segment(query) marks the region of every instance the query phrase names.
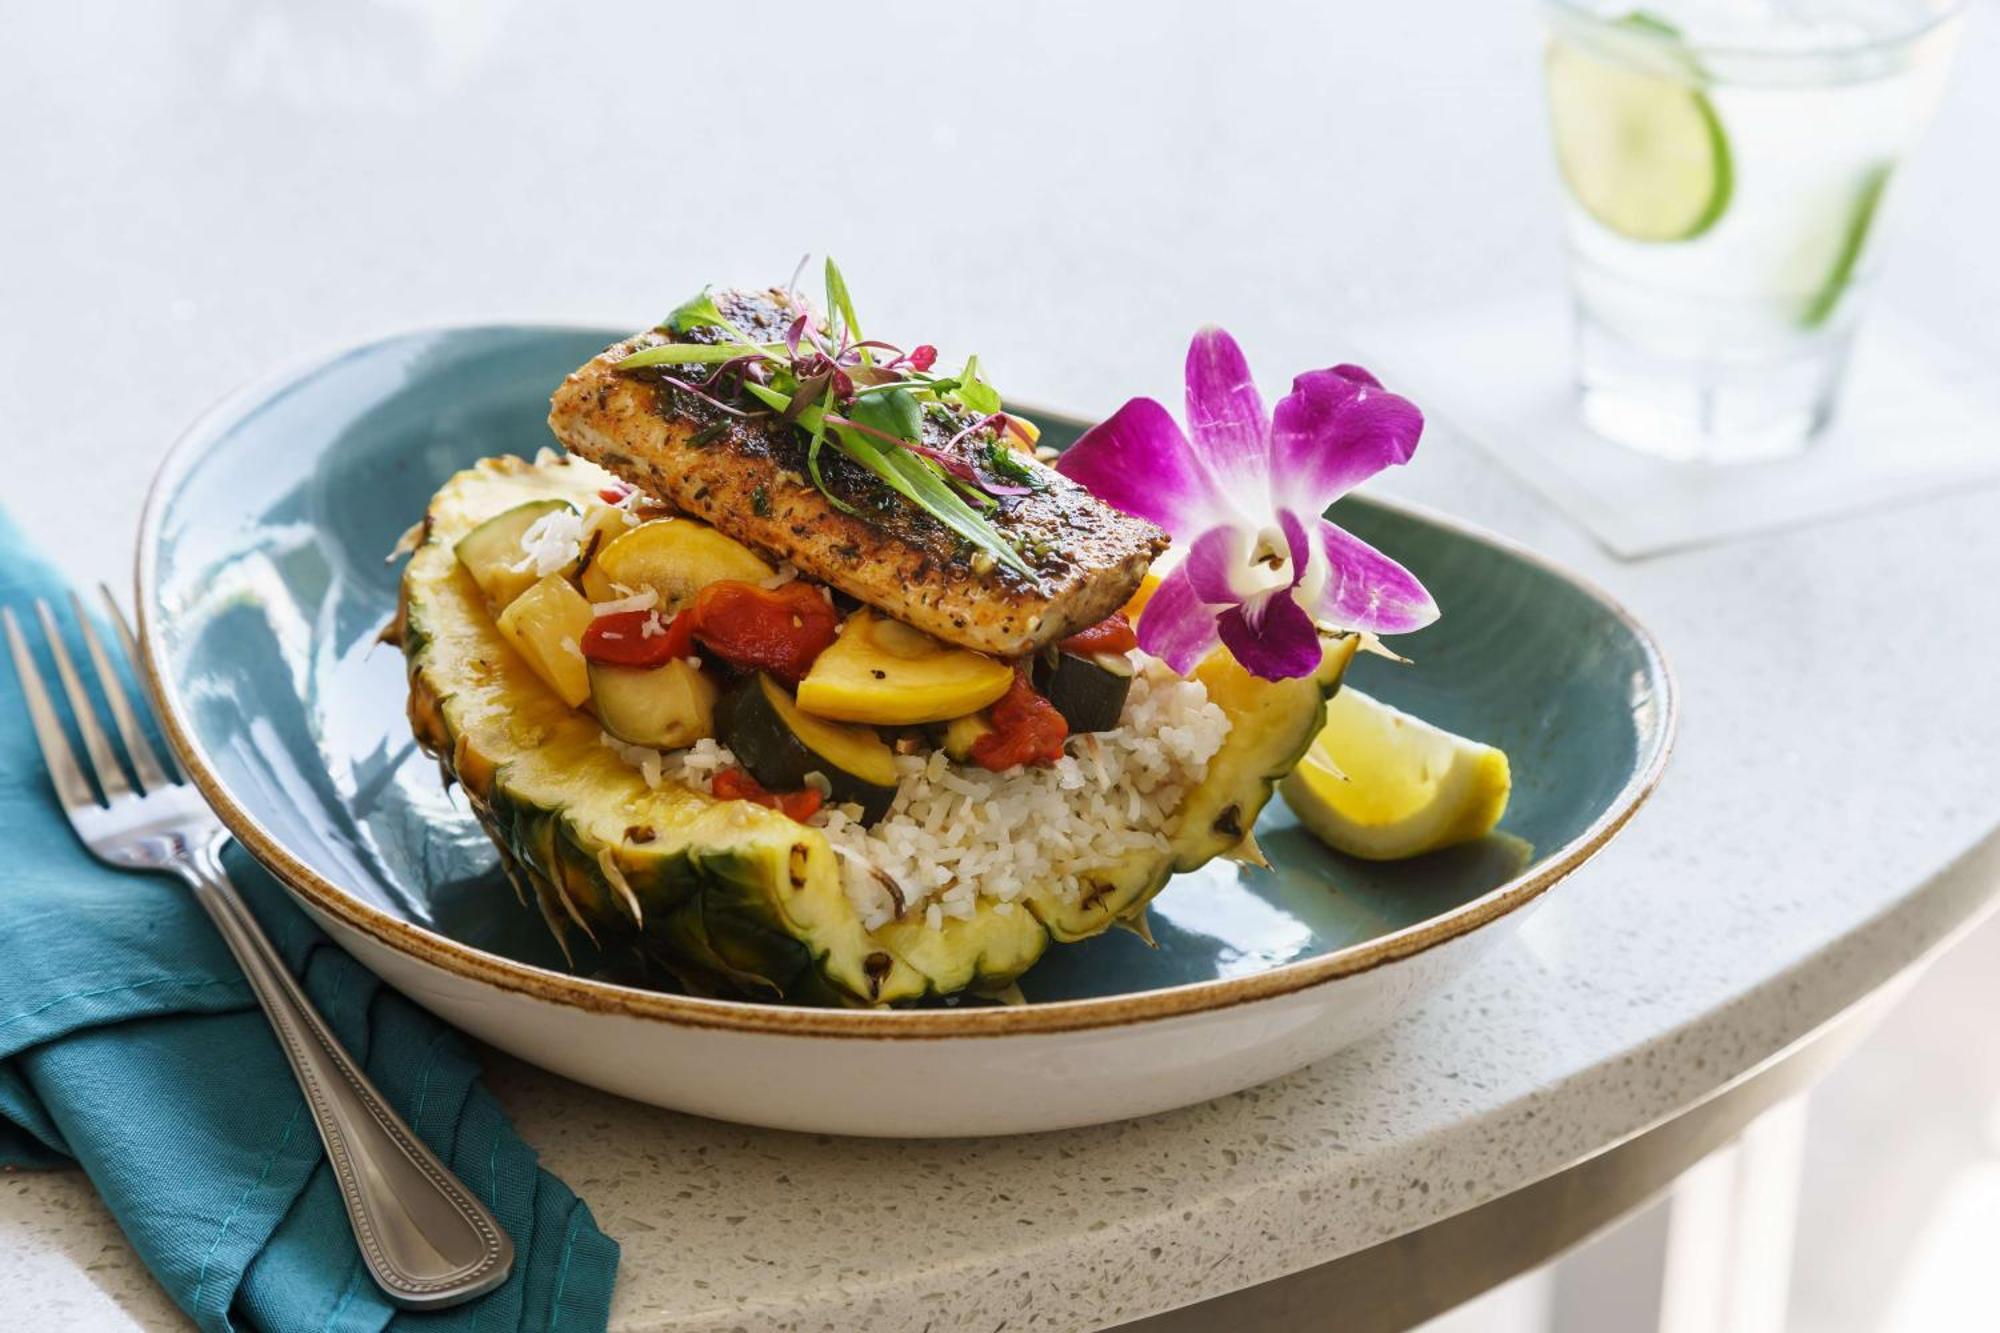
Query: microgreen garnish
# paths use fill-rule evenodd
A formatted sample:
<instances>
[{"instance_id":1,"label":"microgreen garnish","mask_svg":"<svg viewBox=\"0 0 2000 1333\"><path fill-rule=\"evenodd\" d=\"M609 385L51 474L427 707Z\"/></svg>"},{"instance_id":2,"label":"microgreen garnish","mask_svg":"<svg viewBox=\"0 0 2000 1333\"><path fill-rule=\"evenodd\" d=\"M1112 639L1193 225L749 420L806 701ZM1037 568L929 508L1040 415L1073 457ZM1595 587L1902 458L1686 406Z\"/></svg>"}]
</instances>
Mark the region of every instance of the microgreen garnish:
<instances>
[{"instance_id":1,"label":"microgreen garnish","mask_svg":"<svg viewBox=\"0 0 2000 1333\"><path fill-rule=\"evenodd\" d=\"M778 343L734 343L700 344L666 343L637 352L621 361L618 368L624 370L660 365L712 365L760 355L770 355L785 345Z\"/></svg>"},{"instance_id":2,"label":"microgreen garnish","mask_svg":"<svg viewBox=\"0 0 2000 1333\"><path fill-rule=\"evenodd\" d=\"M830 429L832 439L846 456L867 468L891 488L972 545L990 552L999 562L1033 579L1035 572L1004 537L950 487L938 469L912 451L908 444L816 404L797 413L797 423L817 436ZM744 390L781 413L791 407L791 400L778 389L746 381Z\"/></svg>"},{"instance_id":3,"label":"microgreen garnish","mask_svg":"<svg viewBox=\"0 0 2000 1333\"><path fill-rule=\"evenodd\" d=\"M958 399L967 408L984 416L1000 413L1002 406L1000 395L990 386L978 377L978 359L976 355L969 358L960 377L961 382L956 391Z\"/></svg>"},{"instance_id":4,"label":"microgreen garnish","mask_svg":"<svg viewBox=\"0 0 2000 1333\"><path fill-rule=\"evenodd\" d=\"M932 374L938 350L927 343L906 351L890 343L864 339L844 277L830 258L825 265L826 316L819 316L787 287L781 292L793 315L780 341L758 341L730 321L706 290L674 309L658 328L679 339L709 328L722 336L665 343L636 352L617 363L620 371L646 370L654 380L736 417L771 419L794 426L807 435L806 470L816 488L844 513L860 512L829 491L819 463L823 447L831 446L989 558L978 562L990 568L997 563L1033 580L1037 575L1020 550L985 517L1005 499L1045 487L1048 480L1004 443L1010 426L997 391L981 377L975 356L955 375ZM977 418L938 449L922 440L927 411L958 421L967 413ZM985 446L959 452L961 441L984 434ZM770 508L768 497L761 498L759 514Z\"/></svg>"},{"instance_id":5,"label":"microgreen garnish","mask_svg":"<svg viewBox=\"0 0 2000 1333\"><path fill-rule=\"evenodd\" d=\"M831 493L824 482L819 465L819 454L825 442L827 428L825 417L833 402L832 391L829 387L820 406L820 412L809 428L810 432L808 447L808 470L816 488L840 511L852 515L859 513L854 507Z\"/></svg>"},{"instance_id":6,"label":"microgreen garnish","mask_svg":"<svg viewBox=\"0 0 2000 1333\"><path fill-rule=\"evenodd\" d=\"M916 398L908 389L892 385L884 392L864 397L855 396L846 413L857 423L907 444L915 444L921 440L923 413Z\"/></svg>"},{"instance_id":7,"label":"microgreen garnish","mask_svg":"<svg viewBox=\"0 0 2000 1333\"><path fill-rule=\"evenodd\" d=\"M825 267L825 279L828 309L839 317L843 324L845 337L857 343L863 338L843 276L836 263L829 255ZM867 349L863 349L861 359L865 365L871 361Z\"/></svg>"},{"instance_id":8,"label":"microgreen garnish","mask_svg":"<svg viewBox=\"0 0 2000 1333\"><path fill-rule=\"evenodd\" d=\"M1035 490L1044 489L1048 483L1043 473L1023 459L1021 455L996 437L987 447L987 464L996 474Z\"/></svg>"},{"instance_id":9,"label":"microgreen garnish","mask_svg":"<svg viewBox=\"0 0 2000 1333\"><path fill-rule=\"evenodd\" d=\"M658 326L661 330L675 334L686 334L700 327L717 327L728 331L729 323L714 303L708 292L705 288L701 293L685 302L668 315Z\"/></svg>"}]
</instances>

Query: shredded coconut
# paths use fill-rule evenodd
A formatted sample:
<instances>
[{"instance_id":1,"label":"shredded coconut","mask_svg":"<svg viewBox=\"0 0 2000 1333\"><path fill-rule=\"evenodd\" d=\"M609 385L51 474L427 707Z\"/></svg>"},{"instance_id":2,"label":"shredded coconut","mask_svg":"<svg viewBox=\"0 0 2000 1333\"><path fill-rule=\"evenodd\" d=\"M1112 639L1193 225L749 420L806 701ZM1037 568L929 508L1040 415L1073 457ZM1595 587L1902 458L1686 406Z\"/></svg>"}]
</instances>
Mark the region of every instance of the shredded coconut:
<instances>
[{"instance_id":1,"label":"shredded coconut","mask_svg":"<svg viewBox=\"0 0 2000 1333\"><path fill-rule=\"evenodd\" d=\"M657 605L659 599L656 589L648 587L637 592L608 601L592 604L593 615L604 616L634 611L650 610Z\"/></svg>"},{"instance_id":2,"label":"shredded coconut","mask_svg":"<svg viewBox=\"0 0 2000 1333\"><path fill-rule=\"evenodd\" d=\"M520 542L525 555L510 567L515 572L532 572L539 578L560 572L568 568L577 558L584 532L583 517L572 509L556 509L538 519L525 531Z\"/></svg>"}]
</instances>

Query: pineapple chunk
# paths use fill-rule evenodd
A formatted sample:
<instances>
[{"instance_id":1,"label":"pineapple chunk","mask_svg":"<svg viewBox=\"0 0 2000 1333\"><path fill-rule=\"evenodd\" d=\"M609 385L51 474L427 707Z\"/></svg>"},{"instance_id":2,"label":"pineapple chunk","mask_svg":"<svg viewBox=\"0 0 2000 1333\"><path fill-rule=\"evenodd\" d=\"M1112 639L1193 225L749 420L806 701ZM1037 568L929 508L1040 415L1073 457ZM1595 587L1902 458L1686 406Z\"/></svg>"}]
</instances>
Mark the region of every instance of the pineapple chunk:
<instances>
[{"instance_id":1,"label":"pineapple chunk","mask_svg":"<svg viewBox=\"0 0 2000 1333\"><path fill-rule=\"evenodd\" d=\"M594 616L589 602L559 573L546 576L511 601L496 621L499 631L533 669L572 709L582 706L590 696L589 673L579 645Z\"/></svg>"},{"instance_id":2,"label":"pineapple chunk","mask_svg":"<svg viewBox=\"0 0 2000 1333\"><path fill-rule=\"evenodd\" d=\"M578 572L580 586L587 590L591 585L589 571L594 567L597 556L618 539L638 525L623 508L607 504L586 506L583 515L580 548L584 558Z\"/></svg>"}]
</instances>

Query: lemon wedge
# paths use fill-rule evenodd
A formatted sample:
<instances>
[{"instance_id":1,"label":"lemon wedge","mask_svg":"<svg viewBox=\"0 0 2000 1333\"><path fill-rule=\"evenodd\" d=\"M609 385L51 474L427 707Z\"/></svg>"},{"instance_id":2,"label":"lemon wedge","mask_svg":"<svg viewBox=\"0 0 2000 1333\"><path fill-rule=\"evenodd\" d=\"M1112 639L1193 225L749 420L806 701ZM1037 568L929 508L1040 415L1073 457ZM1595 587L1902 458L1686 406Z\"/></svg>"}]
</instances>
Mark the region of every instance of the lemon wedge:
<instances>
[{"instance_id":1,"label":"lemon wedge","mask_svg":"<svg viewBox=\"0 0 2000 1333\"><path fill-rule=\"evenodd\" d=\"M1502 750L1452 734L1343 685L1329 704L1326 724L1295 769L1281 783L1282 796L1307 829L1334 849L1368 860L1398 860L1472 840L1492 832L1505 810L1511 789L1509 762Z\"/></svg>"}]
</instances>

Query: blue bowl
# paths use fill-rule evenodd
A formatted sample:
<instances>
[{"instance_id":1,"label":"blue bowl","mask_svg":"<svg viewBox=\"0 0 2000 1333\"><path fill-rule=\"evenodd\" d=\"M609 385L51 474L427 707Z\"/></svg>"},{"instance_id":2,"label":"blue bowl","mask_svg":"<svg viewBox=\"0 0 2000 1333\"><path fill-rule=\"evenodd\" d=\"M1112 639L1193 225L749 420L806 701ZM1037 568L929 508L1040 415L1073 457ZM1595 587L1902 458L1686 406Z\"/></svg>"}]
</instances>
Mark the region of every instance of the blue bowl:
<instances>
[{"instance_id":1,"label":"blue bowl","mask_svg":"<svg viewBox=\"0 0 2000 1333\"><path fill-rule=\"evenodd\" d=\"M148 668L179 749L244 842L322 910L380 930L383 917L416 929L395 934L452 956L468 945L487 969L570 971L532 909L518 904L483 833L410 738L402 657L375 640L395 609L400 568L385 558L446 477L484 456L548 448L547 396L563 375L621 336L618 330L492 325L416 333L369 343L240 394L205 417L174 454L150 508L141 557ZM1151 910L1155 947L1124 931L1052 950L1021 982L1029 1002L1086 1001L1296 969L1301 977L1356 968L1460 934L1526 902L1601 845L1656 781L1672 737L1672 684L1651 636L1599 591L1519 548L1435 516L1354 497L1333 511L1340 523L1404 561L1437 596L1443 619L1396 644L1414 666L1363 656L1348 679L1375 697L1508 752L1516 785L1500 831L1480 842L1397 864L1357 862L1320 846L1275 799L1256 828L1269 870L1217 861L1168 885ZM1084 423L1031 412L1053 445L1073 440Z\"/></svg>"}]
</instances>

